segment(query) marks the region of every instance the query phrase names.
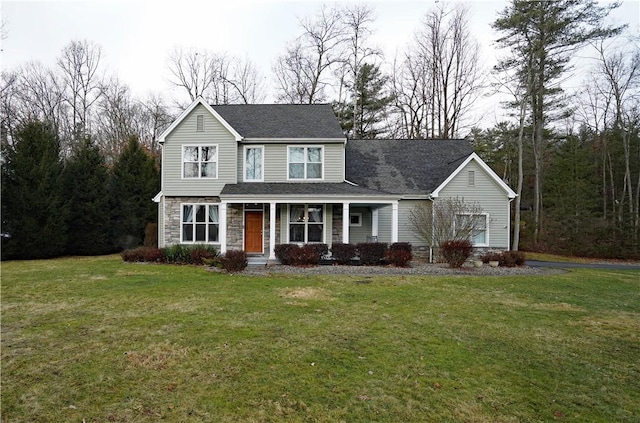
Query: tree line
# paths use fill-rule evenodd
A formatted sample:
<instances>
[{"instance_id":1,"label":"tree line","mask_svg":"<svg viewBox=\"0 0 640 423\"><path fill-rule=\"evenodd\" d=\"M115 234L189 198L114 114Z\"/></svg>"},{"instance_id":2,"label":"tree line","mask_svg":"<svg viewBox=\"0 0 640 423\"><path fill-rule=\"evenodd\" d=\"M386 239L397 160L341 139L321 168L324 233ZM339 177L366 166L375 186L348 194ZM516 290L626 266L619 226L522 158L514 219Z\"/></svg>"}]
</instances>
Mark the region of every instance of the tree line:
<instances>
[{"instance_id":1,"label":"tree line","mask_svg":"<svg viewBox=\"0 0 640 423\"><path fill-rule=\"evenodd\" d=\"M606 18L618 3L600 4L592 0L510 1L492 24L500 59L494 69L483 68L477 34L471 33L469 9L463 5L441 2L427 10L410 41L391 59L371 42L376 26L375 8L364 4L326 5L299 19L299 32L274 60L271 72L274 88L270 97L281 103L331 103L347 138L441 139L468 137L479 154L519 193L513 205L513 249L525 248L577 254L635 257L639 255L640 143L638 139L640 63L638 38L629 37L624 27L606 25ZM87 142L100 153L110 173L134 136L149 156L158 158L158 146L154 141L187 103L158 93L135 99L126 85L103 69L101 47L89 41L73 41L63 49L53 69L34 62L2 73L0 130L3 148L14 148L18 129L39 121L57 134L63 166ZM166 79L190 101L201 95L212 104L261 103L268 97L264 74L249 59L214 50L176 48L167 56ZM491 127L479 128L472 108L486 95L509 99L502 103L505 119ZM580 67L592 69L580 88L564 91L563 82L573 74L577 52L583 57Z\"/></svg>"}]
</instances>

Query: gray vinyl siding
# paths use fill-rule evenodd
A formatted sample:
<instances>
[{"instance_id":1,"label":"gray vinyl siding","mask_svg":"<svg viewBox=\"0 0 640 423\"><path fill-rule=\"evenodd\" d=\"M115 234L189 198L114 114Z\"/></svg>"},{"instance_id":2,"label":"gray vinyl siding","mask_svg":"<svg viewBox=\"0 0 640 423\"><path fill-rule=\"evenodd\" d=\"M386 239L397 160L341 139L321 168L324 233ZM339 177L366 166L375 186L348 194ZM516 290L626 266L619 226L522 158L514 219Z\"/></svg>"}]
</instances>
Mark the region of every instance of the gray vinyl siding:
<instances>
[{"instance_id":1,"label":"gray vinyl siding","mask_svg":"<svg viewBox=\"0 0 640 423\"><path fill-rule=\"evenodd\" d=\"M292 142L293 143L273 144L264 144L264 182L306 182L303 180L292 181L287 179L288 175L288 158L287 151L288 146L303 145ZM321 142L307 145L324 146L323 178L322 182L343 182L344 157L344 144L340 143L323 144ZM238 146L237 157L237 168L236 173L238 181L244 181L244 147L242 144Z\"/></svg>"},{"instance_id":2,"label":"gray vinyl siding","mask_svg":"<svg viewBox=\"0 0 640 423\"><path fill-rule=\"evenodd\" d=\"M378 241L381 242L391 243L391 237L392 205L388 205L384 206L379 209L378 224Z\"/></svg>"},{"instance_id":3,"label":"gray vinyl siding","mask_svg":"<svg viewBox=\"0 0 640 423\"><path fill-rule=\"evenodd\" d=\"M362 226L349 226L349 239L351 244L355 244L360 243L367 242L367 237L371 236L372 230L372 218L371 209L368 207L350 207L350 213L362 213Z\"/></svg>"},{"instance_id":4,"label":"gray vinyl siding","mask_svg":"<svg viewBox=\"0 0 640 423\"><path fill-rule=\"evenodd\" d=\"M198 106L176 127L166 139L163 146L162 189L163 193L168 196L185 195L197 195L218 196L225 184L237 182L237 142L230 132L225 129L221 123L202 106ZM209 178L182 178L182 145L194 145L208 144L217 144L218 152L217 179ZM197 115L204 115L204 132L196 132Z\"/></svg>"},{"instance_id":5,"label":"gray vinyl siding","mask_svg":"<svg viewBox=\"0 0 640 423\"><path fill-rule=\"evenodd\" d=\"M412 246L426 246L429 244L417 235L417 231L414 229L410 219L412 209L421 203L425 203L429 208L431 202L427 200L403 200L399 202L398 213L398 242L408 242L412 244Z\"/></svg>"},{"instance_id":6,"label":"gray vinyl siding","mask_svg":"<svg viewBox=\"0 0 640 423\"><path fill-rule=\"evenodd\" d=\"M489 214L489 248L509 249L508 243L509 237L508 228L510 227L509 220L509 200L504 190L497 185L493 179L489 177L475 161L471 161L467 166L452 179L440 193L439 198L460 198L467 202L477 202L483 210L483 212ZM474 186L469 186L468 182L469 180L468 171L475 171L475 182Z\"/></svg>"}]
</instances>

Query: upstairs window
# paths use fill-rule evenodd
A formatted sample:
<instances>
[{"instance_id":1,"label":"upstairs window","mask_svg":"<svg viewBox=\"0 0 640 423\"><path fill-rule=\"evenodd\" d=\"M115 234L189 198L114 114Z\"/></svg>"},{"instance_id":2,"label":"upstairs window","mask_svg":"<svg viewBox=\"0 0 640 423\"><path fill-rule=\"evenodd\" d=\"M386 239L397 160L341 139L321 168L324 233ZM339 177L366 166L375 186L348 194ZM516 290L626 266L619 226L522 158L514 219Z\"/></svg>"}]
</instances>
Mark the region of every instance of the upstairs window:
<instances>
[{"instance_id":1,"label":"upstairs window","mask_svg":"<svg viewBox=\"0 0 640 423\"><path fill-rule=\"evenodd\" d=\"M323 147L288 147L288 179L304 179L319 180L323 179Z\"/></svg>"},{"instance_id":2,"label":"upstairs window","mask_svg":"<svg viewBox=\"0 0 640 423\"><path fill-rule=\"evenodd\" d=\"M219 211L217 205L199 204L182 204L182 220L181 243L219 243Z\"/></svg>"},{"instance_id":3,"label":"upstairs window","mask_svg":"<svg viewBox=\"0 0 640 423\"><path fill-rule=\"evenodd\" d=\"M469 171L468 172L468 186L475 186L475 171L471 170Z\"/></svg>"},{"instance_id":4,"label":"upstairs window","mask_svg":"<svg viewBox=\"0 0 640 423\"><path fill-rule=\"evenodd\" d=\"M213 145L203 145L199 146L183 146L183 178L217 178L217 163L218 159L217 150L217 146Z\"/></svg>"},{"instance_id":5,"label":"upstairs window","mask_svg":"<svg viewBox=\"0 0 640 423\"><path fill-rule=\"evenodd\" d=\"M263 181L263 154L264 150L262 146L257 147L245 147L244 156L244 177L245 181Z\"/></svg>"}]
</instances>

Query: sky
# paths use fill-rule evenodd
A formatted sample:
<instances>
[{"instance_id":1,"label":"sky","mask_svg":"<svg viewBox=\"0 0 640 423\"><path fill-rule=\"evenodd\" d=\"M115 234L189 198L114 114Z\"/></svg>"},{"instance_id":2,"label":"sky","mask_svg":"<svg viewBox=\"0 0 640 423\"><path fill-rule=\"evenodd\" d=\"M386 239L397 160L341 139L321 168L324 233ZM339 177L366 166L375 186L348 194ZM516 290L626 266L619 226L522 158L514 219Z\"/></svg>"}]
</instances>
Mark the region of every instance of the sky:
<instances>
[{"instance_id":1,"label":"sky","mask_svg":"<svg viewBox=\"0 0 640 423\"><path fill-rule=\"evenodd\" d=\"M272 67L277 57L284 52L286 45L302 33L297 19L314 14L323 3L318 1L250 0L173 0L122 0L10 1L0 0L0 9L5 33L0 54L0 67L4 70L14 69L30 61L40 61L43 65L53 67L62 49L73 40L88 40L102 47L102 65L107 74L114 74L131 88L133 94L139 97L151 92L172 96L178 95L168 82L167 57L175 47L206 49L249 59L257 65L266 79L267 85L272 87ZM371 43L384 51L386 62L392 62L395 55L406 47L424 15L437 1L375 0L366 2L374 7L376 19ZM507 4L506 0L477 0L466 2L470 7L470 29L481 45L484 66L492 66L498 54L491 42L497 37L490 25ZM612 23L629 23L631 33L640 36L640 0L626 0L612 17ZM271 89L267 102L275 100Z\"/></svg>"}]
</instances>

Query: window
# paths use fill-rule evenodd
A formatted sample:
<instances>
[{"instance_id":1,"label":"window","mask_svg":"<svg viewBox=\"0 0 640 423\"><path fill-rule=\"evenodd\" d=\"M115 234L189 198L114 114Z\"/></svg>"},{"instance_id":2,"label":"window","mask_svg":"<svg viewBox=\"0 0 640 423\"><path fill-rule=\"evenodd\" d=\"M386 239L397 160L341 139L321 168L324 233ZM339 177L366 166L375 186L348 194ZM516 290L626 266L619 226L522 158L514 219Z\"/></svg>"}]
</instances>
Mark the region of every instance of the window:
<instances>
[{"instance_id":1,"label":"window","mask_svg":"<svg viewBox=\"0 0 640 423\"><path fill-rule=\"evenodd\" d=\"M469 171L468 172L468 186L475 186L475 171L471 170Z\"/></svg>"},{"instance_id":2,"label":"window","mask_svg":"<svg viewBox=\"0 0 640 423\"><path fill-rule=\"evenodd\" d=\"M289 216L289 242L294 243L321 243L324 239L324 209L322 205L291 205Z\"/></svg>"},{"instance_id":3,"label":"window","mask_svg":"<svg viewBox=\"0 0 640 423\"><path fill-rule=\"evenodd\" d=\"M361 227L362 225L362 213L350 213L350 226L357 227Z\"/></svg>"},{"instance_id":4,"label":"window","mask_svg":"<svg viewBox=\"0 0 640 423\"><path fill-rule=\"evenodd\" d=\"M217 205L197 204L182 204L182 222L181 243L215 243L219 242L219 217Z\"/></svg>"},{"instance_id":5,"label":"window","mask_svg":"<svg viewBox=\"0 0 640 423\"><path fill-rule=\"evenodd\" d=\"M204 115L197 115L196 118L196 131L199 132L204 132Z\"/></svg>"},{"instance_id":6,"label":"window","mask_svg":"<svg viewBox=\"0 0 640 423\"><path fill-rule=\"evenodd\" d=\"M217 178L217 163L218 159L217 150L217 146L213 145L204 145L200 146L183 146L183 178Z\"/></svg>"},{"instance_id":7,"label":"window","mask_svg":"<svg viewBox=\"0 0 640 423\"><path fill-rule=\"evenodd\" d=\"M263 147L261 146L259 147L245 147L244 154L244 177L245 181L263 181Z\"/></svg>"},{"instance_id":8,"label":"window","mask_svg":"<svg viewBox=\"0 0 640 423\"><path fill-rule=\"evenodd\" d=\"M323 147L288 147L288 179L323 179Z\"/></svg>"},{"instance_id":9,"label":"window","mask_svg":"<svg viewBox=\"0 0 640 423\"><path fill-rule=\"evenodd\" d=\"M456 232L463 232L463 234L468 234L470 240L474 246L488 246L488 214L457 214L454 223Z\"/></svg>"}]
</instances>

